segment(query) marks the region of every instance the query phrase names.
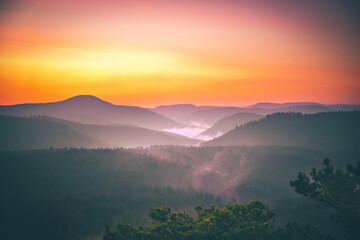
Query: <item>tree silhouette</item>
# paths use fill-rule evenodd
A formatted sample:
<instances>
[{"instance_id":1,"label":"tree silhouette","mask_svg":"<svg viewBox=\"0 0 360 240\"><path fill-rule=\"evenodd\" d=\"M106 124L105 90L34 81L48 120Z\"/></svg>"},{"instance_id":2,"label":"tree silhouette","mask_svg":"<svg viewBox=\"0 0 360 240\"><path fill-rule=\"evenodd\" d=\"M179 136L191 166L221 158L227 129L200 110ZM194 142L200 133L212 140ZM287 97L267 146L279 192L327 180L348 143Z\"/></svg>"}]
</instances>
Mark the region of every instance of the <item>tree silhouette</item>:
<instances>
[{"instance_id":1,"label":"tree silhouette","mask_svg":"<svg viewBox=\"0 0 360 240\"><path fill-rule=\"evenodd\" d=\"M308 177L305 173L300 172L296 180L294 181L289 181L291 186L295 187L295 191L317 202L323 206L333 209L335 213L332 217L339 225L343 226L354 239L358 239L359 235L360 217L360 160L355 167L351 165L347 165L346 171L336 169L331 165L329 159L325 159L323 163L326 167L320 170L313 169Z\"/></svg>"},{"instance_id":2,"label":"tree silhouette","mask_svg":"<svg viewBox=\"0 0 360 240\"><path fill-rule=\"evenodd\" d=\"M289 224L283 228L279 227L275 227L272 223L274 215L274 210L268 208L262 203L258 201L254 201L246 205L236 203L228 205L222 209L213 206L205 209L199 206L195 208L198 217L194 218L186 211L172 212L170 208L166 207L162 207L151 210L150 215L154 221L152 225L147 227L136 227L126 224L119 224L115 232L107 228L103 237L104 240L188 240L235 240L239 239L250 240L298 240L303 239L314 240L331 239L319 233L314 229L308 226L304 226L293 223Z\"/></svg>"}]
</instances>

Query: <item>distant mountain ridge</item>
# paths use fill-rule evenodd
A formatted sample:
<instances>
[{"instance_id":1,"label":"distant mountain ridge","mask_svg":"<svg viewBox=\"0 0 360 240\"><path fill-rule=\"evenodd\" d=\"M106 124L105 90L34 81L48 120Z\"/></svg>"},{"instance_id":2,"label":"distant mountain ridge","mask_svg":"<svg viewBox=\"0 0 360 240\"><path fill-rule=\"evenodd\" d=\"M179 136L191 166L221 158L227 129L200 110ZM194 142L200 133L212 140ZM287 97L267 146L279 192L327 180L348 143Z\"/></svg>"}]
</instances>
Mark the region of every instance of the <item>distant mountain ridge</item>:
<instances>
[{"instance_id":1,"label":"distant mountain ridge","mask_svg":"<svg viewBox=\"0 0 360 240\"><path fill-rule=\"evenodd\" d=\"M80 95L58 102L31 104L24 104L8 106L0 106L0 114L5 115L25 117L43 115L89 124L129 124L146 128L155 129L159 130L166 128L182 127L183 125L173 120L143 108L132 106L126 106L114 105L110 103L93 96L87 95Z\"/></svg>"},{"instance_id":2,"label":"distant mountain ridge","mask_svg":"<svg viewBox=\"0 0 360 240\"><path fill-rule=\"evenodd\" d=\"M302 106L313 105L324 106L324 104L322 104L314 102L295 102L279 103L261 102L245 107L248 109L258 108L267 109L271 109L287 107Z\"/></svg>"},{"instance_id":3,"label":"distant mountain ridge","mask_svg":"<svg viewBox=\"0 0 360 240\"><path fill-rule=\"evenodd\" d=\"M360 105L339 104L329 105L313 102L300 102L274 103L262 102L246 107L198 106L187 104L163 105L158 107L145 109L140 107L115 105L90 95L80 95L59 102L20 104L16 105L0 106L0 114L4 115L24 117L44 115L53 117L87 124L104 125L131 125L155 130L174 129L184 128L187 125L201 126L207 128L213 125L222 118L233 115L237 113L250 113L264 115L270 114L276 112L291 112L312 113L336 111L347 111L360 110Z\"/></svg>"},{"instance_id":4,"label":"distant mountain ridge","mask_svg":"<svg viewBox=\"0 0 360 240\"><path fill-rule=\"evenodd\" d=\"M208 109L194 112L182 118L182 122L192 122L190 121L198 122L211 126L217 122L219 120L227 116L229 116L242 111L242 108L232 107L218 107L214 108Z\"/></svg>"},{"instance_id":5,"label":"distant mountain ridge","mask_svg":"<svg viewBox=\"0 0 360 240\"><path fill-rule=\"evenodd\" d=\"M215 108L217 107L215 106L197 106L190 104L175 104L173 105L162 105L154 108L150 108L148 109L152 111L167 117L175 120L181 122L182 118L185 116L197 111L210 109Z\"/></svg>"},{"instance_id":6,"label":"distant mountain ridge","mask_svg":"<svg viewBox=\"0 0 360 240\"><path fill-rule=\"evenodd\" d=\"M330 111L349 111L360 110L360 105L348 104L325 104L314 102L294 102L276 103L264 102L261 102L245 107L247 109L269 109L267 110L275 109L279 109L296 107L300 107L313 106L322 107L327 109Z\"/></svg>"}]
</instances>

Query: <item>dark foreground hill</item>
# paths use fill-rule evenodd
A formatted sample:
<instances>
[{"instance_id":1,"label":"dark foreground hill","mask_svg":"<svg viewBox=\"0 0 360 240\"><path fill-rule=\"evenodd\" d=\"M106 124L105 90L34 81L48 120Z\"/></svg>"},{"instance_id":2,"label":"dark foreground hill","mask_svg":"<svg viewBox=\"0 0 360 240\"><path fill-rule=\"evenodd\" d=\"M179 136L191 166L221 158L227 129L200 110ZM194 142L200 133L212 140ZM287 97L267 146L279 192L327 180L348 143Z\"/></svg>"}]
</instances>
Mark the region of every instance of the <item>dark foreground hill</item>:
<instances>
[{"instance_id":1,"label":"dark foreground hill","mask_svg":"<svg viewBox=\"0 0 360 240\"><path fill-rule=\"evenodd\" d=\"M258 121L249 123L241 127L235 129L220 137L203 144L207 146L246 145L275 145L298 146L316 149L333 150L341 150L358 151L360 147L360 112L329 112L325 113L310 114L292 113L277 113L269 115Z\"/></svg>"},{"instance_id":2,"label":"dark foreground hill","mask_svg":"<svg viewBox=\"0 0 360 240\"><path fill-rule=\"evenodd\" d=\"M34 104L24 104L9 106L0 106L0 114L4 115L19 116L35 116L44 115L89 124L129 124L146 128L155 129L161 129L179 127L183 126L175 121L143 108L131 106L120 106L111 104L93 96L81 95L62 101L58 102Z\"/></svg>"},{"instance_id":3,"label":"dark foreground hill","mask_svg":"<svg viewBox=\"0 0 360 240\"><path fill-rule=\"evenodd\" d=\"M53 147L72 147L77 148L84 147L88 148L115 147L145 147L158 144L159 145L169 144L178 145L196 145L200 141L187 138L179 135L127 125L108 126L106 125L93 125L83 124L55 118L46 117L18 118L20 117L4 116L0 115L0 150L39 149Z\"/></svg>"}]
</instances>

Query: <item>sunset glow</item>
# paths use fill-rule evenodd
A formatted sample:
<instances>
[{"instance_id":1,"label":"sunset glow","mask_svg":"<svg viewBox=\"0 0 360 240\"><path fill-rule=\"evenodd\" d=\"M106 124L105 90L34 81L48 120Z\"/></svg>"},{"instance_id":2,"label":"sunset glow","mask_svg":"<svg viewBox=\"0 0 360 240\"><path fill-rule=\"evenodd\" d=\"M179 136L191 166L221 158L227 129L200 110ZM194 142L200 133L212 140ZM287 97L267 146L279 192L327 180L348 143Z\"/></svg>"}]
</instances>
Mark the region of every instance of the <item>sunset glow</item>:
<instances>
[{"instance_id":1,"label":"sunset glow","mask_svg":"<svg viewBox=\"0 0 360 240\"><path fill-rule=\"evenodd\" d=\"M286 0L262 1L163 1L157 0L135 1L74 1L18 0L5 2L0 10L0 105L16 104L27 102L46 102L63 100L74 95L89 94L117 104L151 107L162 104L189 103L200 105L243 105L263 101L275 102L294 101L314 101L324 103L360 103L359 52L357 21L350 11L351 6L343 6L340 1L301 1L301 4Z\"/></svg>"}]
</instances>

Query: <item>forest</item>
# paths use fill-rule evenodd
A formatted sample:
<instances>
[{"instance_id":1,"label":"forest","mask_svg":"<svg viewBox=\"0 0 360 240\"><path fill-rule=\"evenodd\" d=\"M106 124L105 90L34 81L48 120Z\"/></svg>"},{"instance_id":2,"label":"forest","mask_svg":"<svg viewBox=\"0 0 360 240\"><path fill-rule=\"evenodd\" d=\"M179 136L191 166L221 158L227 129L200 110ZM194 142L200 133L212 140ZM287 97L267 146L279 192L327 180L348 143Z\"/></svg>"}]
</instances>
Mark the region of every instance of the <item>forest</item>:
<instances>
[{"instance_id":1,"label":"forest","mask_svg":"<svg viewBox=\"0 0 360 240\"><path fill-rule=\"evenodd\" d=\"M255 203L255 210L267 215L268 220L254 220L257 227L262 228L266 221L272 224L263 231L279 239L288 236L298 236L302 231L313 233L317 236L338 236L351 238L344 229L329 218L333 209L316 207L316 202L308 200L294 191L289 182L296 179L299 171L308 172L315 167L320 169L324 152L291 147L260 146L254 147L195 147L156 146L149 148L125 149L75 149L71 148L15 151L0 151L0 187L2 194L0 200L0 209L2 218L0 235L1 239L18 239L22 238L37 239L101 239L104 234L104 239L132 239L119 237L112 230L120 222L125 229L133 229L140 237L135 239L152 239L142 235L170 223L166 221L151 225L159 221L150 213L159 209L170 209L168 215L172 216L183 224L185 216L192 219L190 224L193 230L187 232L190 238L177 237L164 239L210 239L207 234L213 234L204 230L205 218L216 218L233 208L251 208ZM343 162L355 164L355 154L344 155L340 152L327 153L333 160L334 166L344 168ZM198 228L203 229L200 236L189 234L198 232ZM232 239L219 235L216 239ZM205 211L200 211L194 206L201 206ZM253 235L247 239L262 239ZM162 239L157 235L153 235L154 239ZM312 230L305 231L310 225ZM170 216L169 221L176 221ZM20 226L23 231L16 231ZM253 203L254 199L261 202Z\"/></svg>"},{"instance_id":2,"label":"forest","mask_svg":"<svg viewBox=\"0 0 360 240\"><path fill-rule=\"evenodd\" d=\"M57 239L61 240L178 239L204 240L221 239L341 239L352 240L358 238L357 227L360 223L359 216L359 181L360 112L344 110L360 108L353 105L327 106L328 111L309 114L298 112L275 112L279 109L223 107L184 105L164 106L151 110L137 107L117 106L92 96L77 96L61 102L41 104L30 104L0 107L4 115L0 115L0 239ZM214 126L207 129L171 119L172 114L180 121L196 115L195 121L206 117ZM323 105L303 105L288 103L284 109L324 109ZM212 135L214 139L206 141L201 137ZM334 107L340 107L345 111L330 111Z\"/></svg>"}]
</instances>

